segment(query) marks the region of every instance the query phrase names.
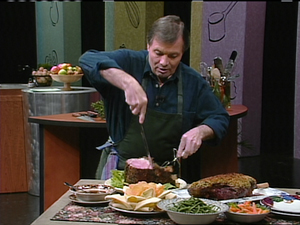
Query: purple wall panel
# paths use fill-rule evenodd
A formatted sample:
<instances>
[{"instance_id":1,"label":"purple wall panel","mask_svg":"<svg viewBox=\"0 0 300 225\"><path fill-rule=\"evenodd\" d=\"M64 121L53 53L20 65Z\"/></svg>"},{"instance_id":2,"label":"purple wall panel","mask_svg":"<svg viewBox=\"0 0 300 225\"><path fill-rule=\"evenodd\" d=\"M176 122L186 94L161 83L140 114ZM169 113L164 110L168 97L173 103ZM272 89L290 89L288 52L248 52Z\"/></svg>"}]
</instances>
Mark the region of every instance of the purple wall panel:
<instances>
[{"instance_id":1,"label":"purple wall panel","mask_svg":"<svg viewBox=\"0 0 300 225\"><path fill-rule=\"evenodd\" d=\"M219 56L223 59L223 65L227 63L232 51L236 50L238 54L233 74L240 74L240 77L235 80L236 90L236 99L232 100L232 104L243 104L249 108L248 115L239 121L241 126L242 134L238 140L246 140L255 147L251 150L243 147L239 149L239 156L259 155L260 151L261 105L262 72L264 31L265 17L265 2L229 1L225 2L204 2L203 9L203 25L202 48L202 61L206 62L210 67L213 63L214 57ZM232 96L234 96L234 89L232 86Z\"/></svg>"}]
</instances>

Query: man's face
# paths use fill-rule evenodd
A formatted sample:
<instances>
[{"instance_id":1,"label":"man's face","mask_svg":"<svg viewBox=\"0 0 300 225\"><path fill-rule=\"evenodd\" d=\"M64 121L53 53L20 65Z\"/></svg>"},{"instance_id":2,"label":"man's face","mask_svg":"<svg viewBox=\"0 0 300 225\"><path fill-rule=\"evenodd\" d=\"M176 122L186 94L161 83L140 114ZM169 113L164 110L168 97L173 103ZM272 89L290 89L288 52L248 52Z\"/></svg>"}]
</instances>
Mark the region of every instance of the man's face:
<instances>
[{"instance_id":1,"label":"man's face","mask_svg":"<svg viewBox=\"0 0 300 225\"><path fill-rule=\"evenodd\" d=\"M163 82L167 79L172 75L174 74L181 60L183 53L183 49L184 43L182 38L181 37L177 39L175 43L169 44L171 43L165 43L155 38L154 39L151 45L147 44L147 49L149 52L149 63L153 72L157 75L161 82Z\"/></svg>"}]
</instances>

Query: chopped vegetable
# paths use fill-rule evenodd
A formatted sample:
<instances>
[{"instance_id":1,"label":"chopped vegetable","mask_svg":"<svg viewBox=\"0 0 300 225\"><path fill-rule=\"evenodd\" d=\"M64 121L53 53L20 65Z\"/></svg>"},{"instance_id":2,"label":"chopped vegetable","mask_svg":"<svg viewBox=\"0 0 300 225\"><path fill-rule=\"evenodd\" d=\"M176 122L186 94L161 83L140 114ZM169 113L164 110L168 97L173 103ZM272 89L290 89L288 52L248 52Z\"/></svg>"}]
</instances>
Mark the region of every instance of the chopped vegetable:
<instances>
[{"instance_id":1,"label":"chopped vegetable","mask_svg":"<svg viewBox=\"0 0 300 225\"><path fill-rule=\"evenodd\" d=\"M243 202L245 203L228 203L229 207L229 211L237 213L255 214L261 214L270 212L270 210L266 207L259 204L257 204L254 202L248 201Z\"/></svg>"},{"instance_id":2,"label":"chopped vegetable","mask_svg":"<svg viewBox=\"0 0 300 225\"><path fill-rule=\"evenodd\" d=\"M170 210L178 212L191 213L195 214L208 213L213 213L218 211L219 209L219 207L217 206L208 204L202 201L201 199L192 197L191 198L174 203L172 205L169 209Z\"/></svg>"}]
</instances>

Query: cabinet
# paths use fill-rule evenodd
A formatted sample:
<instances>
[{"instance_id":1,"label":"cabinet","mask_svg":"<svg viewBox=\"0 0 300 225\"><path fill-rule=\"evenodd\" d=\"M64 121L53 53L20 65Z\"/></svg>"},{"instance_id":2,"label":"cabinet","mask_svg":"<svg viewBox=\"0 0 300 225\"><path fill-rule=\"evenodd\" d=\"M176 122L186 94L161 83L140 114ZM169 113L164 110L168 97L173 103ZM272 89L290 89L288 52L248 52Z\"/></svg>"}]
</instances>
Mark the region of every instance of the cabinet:
<instances>
[{"instance_id":1,"label":"cabinet","mask_svg":"<svg viewBox=\"0 0 300 225\"><path fill-rule=\"evenodd\" d=\"M26 154L25 150L24 127L23 109L22 98L22 94L21 89L4 89L0 88L0 193L21 192L27 192L28 188L27 181L27 173Z\"/></svg>"}]
</instances>

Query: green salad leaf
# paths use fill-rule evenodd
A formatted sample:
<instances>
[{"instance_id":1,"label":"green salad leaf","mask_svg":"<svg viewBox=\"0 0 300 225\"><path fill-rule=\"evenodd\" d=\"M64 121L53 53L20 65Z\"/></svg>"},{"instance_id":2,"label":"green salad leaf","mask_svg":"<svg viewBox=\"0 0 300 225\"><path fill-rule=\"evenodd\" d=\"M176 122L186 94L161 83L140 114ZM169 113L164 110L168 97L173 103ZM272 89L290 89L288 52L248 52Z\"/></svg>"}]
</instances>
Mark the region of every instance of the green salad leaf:
<instances>
[{"instance_id":1,"label":"green salad leaf","mask_svg":"<svg viewBox=\"0 0 300 225\"><path fill-rule=\"evenodd\" d=\"M112 170L111 173L112 173L111 184L114 187L119 188L123 188L124 182L124 177L125 179L124 172L123 170Z\"/></svg>"}]
</instances>

